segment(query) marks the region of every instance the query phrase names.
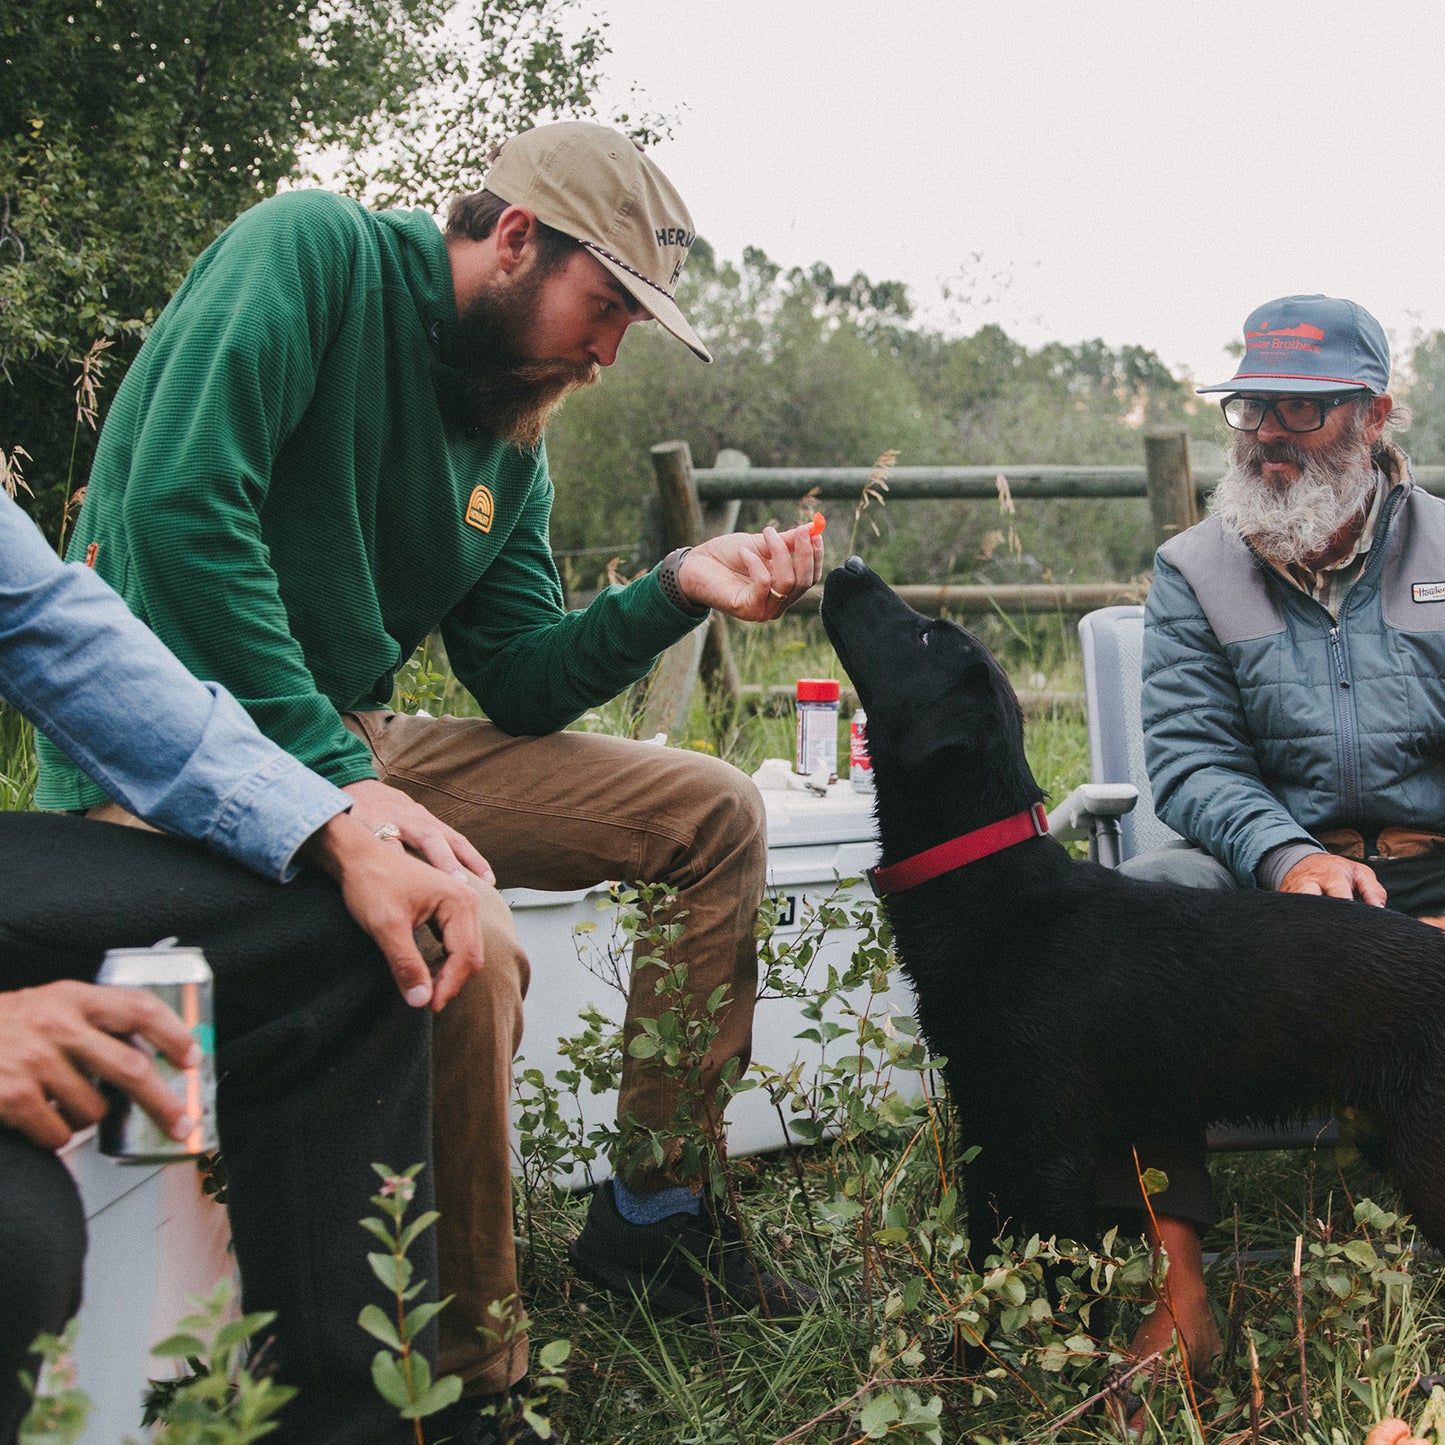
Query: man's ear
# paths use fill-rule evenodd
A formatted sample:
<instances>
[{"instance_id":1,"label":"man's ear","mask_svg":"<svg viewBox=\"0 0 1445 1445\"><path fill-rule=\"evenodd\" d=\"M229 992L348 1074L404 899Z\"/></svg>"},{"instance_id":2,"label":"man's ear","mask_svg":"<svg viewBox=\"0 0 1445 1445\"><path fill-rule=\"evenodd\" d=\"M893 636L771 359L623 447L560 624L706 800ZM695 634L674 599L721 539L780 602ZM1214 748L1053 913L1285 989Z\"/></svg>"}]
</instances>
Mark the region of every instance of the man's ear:
<instances>
[{"instance_id":1,"label":"man's ear","mask_svg":"<svg viewBox=\"0 0 1445 1445\"><path fill-rule=\"evenodd\" d=\"M525 207L509 206L497 220L492 236L497 265L504 273L510 273L520 266L536 234L536 214Z\"/></svg>"},{"instance_id":2,"label":"man's ear","mask_svg":"<svg viewBox=\"0 0 1445 1445\"><path fill-rule=\"evenodd\" d=\"M1364 438L1367 444L1372 445L1382 434L1394 405L1392 397L1386 393L1372 397L1367 410L1364 432Z\"/></svg>"}]
</instances>

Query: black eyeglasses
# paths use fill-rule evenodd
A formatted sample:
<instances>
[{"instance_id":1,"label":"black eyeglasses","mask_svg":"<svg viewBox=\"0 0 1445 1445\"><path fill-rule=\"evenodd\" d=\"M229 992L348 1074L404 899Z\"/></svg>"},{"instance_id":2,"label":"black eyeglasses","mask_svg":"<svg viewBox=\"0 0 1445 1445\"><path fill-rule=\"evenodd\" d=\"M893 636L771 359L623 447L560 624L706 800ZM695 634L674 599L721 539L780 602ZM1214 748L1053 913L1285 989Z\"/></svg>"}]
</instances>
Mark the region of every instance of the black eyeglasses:
<instances>
[{"instance_id":1,"label":"black eyeglasses","mask_svg":"<svg viewBox=\"0 0 1445 1445\"><path fill-rule=\"evenodd\" d=\"M1326 414L1338 406L1357 400L1369 393L1362 389L1336 395L1261 397L1235 394L1224 399L1221 404L1225 420L1231 428L1245 432L1255 432L1262 426L1267 415L1273 413L1280 426L1289 433L1306 433L1320 430L1324 425Z\"/></svg>"}]
</instances>

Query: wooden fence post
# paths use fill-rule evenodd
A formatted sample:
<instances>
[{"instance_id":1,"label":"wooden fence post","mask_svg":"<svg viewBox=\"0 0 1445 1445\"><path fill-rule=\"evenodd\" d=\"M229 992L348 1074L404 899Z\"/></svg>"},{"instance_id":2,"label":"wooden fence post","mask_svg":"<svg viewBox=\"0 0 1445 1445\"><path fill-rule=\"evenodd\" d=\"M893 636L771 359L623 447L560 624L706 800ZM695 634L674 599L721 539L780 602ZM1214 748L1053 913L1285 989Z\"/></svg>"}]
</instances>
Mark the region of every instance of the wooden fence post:
<instances>
[{"instance_id":1,"label":"wooden fence post","mask_svg":"<svg viewBox=\"0 0 1445 1445\"><path fill-rule=\"evenodd\" d=\"M742 700L741 681L731 650L729 636L729 619L714 611L709 621L701 662L702 674L709 687L736 702ZM701 504L705 536L716 536L735 531L741 508L741 500L731 499L724 502L708 502ZM750 459L741 451L734 449L721 449L715 459L714 468L745 470L750 468Z\"/></svg>"},{"instance_id":2,"label":"wooden fence post","mask_svg":"<svg viewBox=\"0 0 1445 1445\"><path fill-rule=\"evenodd\" d=\"M661 508L664 554L678 547L695 545L702 540L703 521L689 447L685 441L668 441L650 448Z\"/></svg>"},{"instance_id":3,"label":"wooden fence post","mask_svg":"<svg viewBox=\"0 0 1445 1445\"><path fill-rule=\"evenodd\" d=\"M1199 520L1196 489L1192 477L1187 436L1183 431L1146 433L1144 439L1146 470L1146 488L1157 546Z\"/></svg>"},{"instance_id":4,"label":"wooden fence post","mask_svg":"<svg viewBox=\"0 0 1445 1445\"><path fill-rule=\"evenodd\" d=\"M672 733L685 716L699 670L736 700L741 698L740 682L726 633L726 619L714 613L705 625L696 628L663 654L649 680L638 732L643 739ZM735 527L741 503L736 499L703 507L699 501L688 443L674 440L650 449L657 483L663 534L663 555L680 546L692 546ZM718 460L728 466L748 465L746 457L737 452L723 452Z\"/></svg>"}]
</instances>

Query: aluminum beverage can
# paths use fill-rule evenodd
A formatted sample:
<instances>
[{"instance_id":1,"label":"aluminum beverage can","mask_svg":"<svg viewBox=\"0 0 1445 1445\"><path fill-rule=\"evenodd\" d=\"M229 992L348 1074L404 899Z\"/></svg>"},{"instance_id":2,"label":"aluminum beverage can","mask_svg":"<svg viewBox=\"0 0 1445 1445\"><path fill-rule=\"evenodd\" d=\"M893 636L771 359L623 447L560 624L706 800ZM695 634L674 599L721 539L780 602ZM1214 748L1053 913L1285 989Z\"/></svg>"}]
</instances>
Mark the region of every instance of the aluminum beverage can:
<instances>
[{"instance_id":1,"label":"aluminum beverage can","mask_svg":"<svg viewBox=\"0 0 1445 1445\"><path fill-rule=\"evenodd\" d=\"M96 980L98 984L148 989L178 1015L199 1047L201 1058L193 1068L179 1068L141 1036L131 1036L129 1042L147 1054L194 1124L183 1139L178 1141L163 1131L124 1091L103 1082L102 1091L110 1107L99 1128L100 1152L126 1163L161 1163L200 1155L217 1149L213 1008L213 974L200 948L176 946L173 939L149 947L108 950Z\"/></svg>"},{"instance_id":2,"label":"aluminum beverage can","mask_svg":"<svg viewBox=\"0 0 1445 1445\"><path fill-rule=\"evenodd\" d=\"M874 788L874 777L866 739L866 711L860 707L853 712L850 719L849 738L849 777L852 790L859 792L872 792Z\"/></svg>"}]
</instances>

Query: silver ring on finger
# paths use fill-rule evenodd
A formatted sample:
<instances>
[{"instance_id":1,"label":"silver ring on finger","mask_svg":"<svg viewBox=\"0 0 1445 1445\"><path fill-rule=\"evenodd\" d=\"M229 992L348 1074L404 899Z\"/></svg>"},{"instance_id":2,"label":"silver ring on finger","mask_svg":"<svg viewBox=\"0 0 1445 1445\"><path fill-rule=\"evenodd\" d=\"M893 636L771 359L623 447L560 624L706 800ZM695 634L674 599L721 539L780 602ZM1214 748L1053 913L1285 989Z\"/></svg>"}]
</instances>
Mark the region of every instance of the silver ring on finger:
<instances>
[{"instance_id":1,"label":"silver ring on finger","mask_svg":"<svg viewBox=\"0 0 1445 1445\"><path fill-rule=\"evenodd\" d=\"M396 824L388 822L381 825L375 829L374 836L381 841L400 841L402 836L400 828Z\"/></svg>"}]
</instances>

